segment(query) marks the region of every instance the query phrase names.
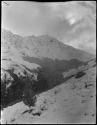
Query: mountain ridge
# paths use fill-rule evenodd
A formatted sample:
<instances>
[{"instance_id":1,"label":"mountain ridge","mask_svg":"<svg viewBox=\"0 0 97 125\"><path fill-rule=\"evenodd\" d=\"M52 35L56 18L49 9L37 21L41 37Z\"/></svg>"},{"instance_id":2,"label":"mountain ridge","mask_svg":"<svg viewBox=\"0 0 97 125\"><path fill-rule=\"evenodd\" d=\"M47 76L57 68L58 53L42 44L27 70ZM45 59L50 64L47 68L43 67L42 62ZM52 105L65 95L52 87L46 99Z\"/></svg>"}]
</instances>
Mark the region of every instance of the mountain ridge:
<instances>
[{"instance_id":1,"label":"mountain ridge","mask_svg":"<svg viewBox=\"0 0 97 125\"><path fill-rule=\"evenodd\" d=\"M91 57L95 55L93 55L83 51L84 50L75 49L74 47L64 44L60 41L55 38L48 35L44 35L36 37L33 36L23 37L19 35L14 34L11 32L4 30L4 33L2 30L2 41L4 41L8 43L8 42L12 44L11 45L13 44L14 47L18 49L19 53L21 53L21 56L24 52L25 55L37 57L46 57L54 59L56 58L60 59L64 59L68 60L72 58L77 58L82 61L86 60L90 58L93 58Z\"/></svg>"}]
</instances>

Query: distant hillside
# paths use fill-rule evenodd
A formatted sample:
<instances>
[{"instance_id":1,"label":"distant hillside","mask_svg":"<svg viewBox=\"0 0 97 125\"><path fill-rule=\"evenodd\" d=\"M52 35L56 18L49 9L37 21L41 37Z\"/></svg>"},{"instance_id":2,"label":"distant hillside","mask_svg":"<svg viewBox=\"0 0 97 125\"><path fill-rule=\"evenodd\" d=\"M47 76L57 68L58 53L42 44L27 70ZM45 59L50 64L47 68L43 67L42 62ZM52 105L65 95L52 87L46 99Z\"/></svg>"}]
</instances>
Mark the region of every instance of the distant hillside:
<instances>
[{"instance_id":1,"label":"distant hillside","mask_svg":"<svg viewBox=\"0 0 97 125\"><path fill-rule=\"evenodd\" d=\"M70 46L64 44L60 41L59 41L56 39L47 35L36 37L32 36L24 37L11 33L10 31L2 30L2 37L1 42L2 40L2 46L11 51L12 51L11 49L13 48L19 51L18 52L18 53L23 56L37 57L40 58L45 57L53 59L56 59L67 60L75 58L81 61L85 61L93 57L94 56L88 53L74 48Z\"/></svg>"}]
</instances>

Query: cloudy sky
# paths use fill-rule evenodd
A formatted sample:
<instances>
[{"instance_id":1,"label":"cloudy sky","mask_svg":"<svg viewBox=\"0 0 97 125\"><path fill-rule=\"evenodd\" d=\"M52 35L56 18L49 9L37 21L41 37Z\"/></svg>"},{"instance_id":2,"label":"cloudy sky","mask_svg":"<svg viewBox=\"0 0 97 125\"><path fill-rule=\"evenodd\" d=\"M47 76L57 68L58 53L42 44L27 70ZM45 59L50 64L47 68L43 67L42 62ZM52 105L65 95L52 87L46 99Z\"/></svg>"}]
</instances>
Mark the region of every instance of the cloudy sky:
<instances>
[{"instance_id":1,"label":"cloudy sky","mask_svg":"<svg viewBox=\"0 0 97 125\"><path fill-rule=\"evenodd\" d=\"M89 52L91 53L95 53L96 51L96 3L94 2L80 2L75 1L71 2L49 3L32 2L20 1L4 1L6 2L2 2L2 28L12 31L12 32L23 36L34 35L39 36L37 35L42 35L47 34L56 37L56 38L64 43Z\"/></svg>"}]
</instances>

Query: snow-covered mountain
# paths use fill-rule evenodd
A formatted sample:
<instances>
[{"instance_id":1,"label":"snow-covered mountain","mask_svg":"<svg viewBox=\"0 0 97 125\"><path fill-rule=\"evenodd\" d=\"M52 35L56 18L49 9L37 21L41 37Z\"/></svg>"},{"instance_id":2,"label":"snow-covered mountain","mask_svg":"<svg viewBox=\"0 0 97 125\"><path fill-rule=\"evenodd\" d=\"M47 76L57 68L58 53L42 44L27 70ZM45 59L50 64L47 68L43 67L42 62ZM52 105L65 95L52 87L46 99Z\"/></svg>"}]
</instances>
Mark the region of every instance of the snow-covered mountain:
<instances>
[{"instance_id":1,"label":"snow-covered mountain","mask_svg":"<svg viewBox=\"0 0 97 125\"><path fill-rule=\"evenodd\" d=\"M1 93L2 101L1 108L4 108L10 105L12 105L19 101L16 100L22 101L22 98L26 89L29 94L30 89L31 91L31 86L33 86L32 88L35 94L37 95L46 90L47 91L52 88L63 83L72 77L77 77L85 75L82 71L83 68L84 70L88 69L88 61L90 62L90 60L94 58L94 55L92 55L86 52L79 50L76 49L70 46L64 44L60 41L57 40L57 39L47 35L39 36L37 37L33 36L23 37L6 30L3 29L1 35ZM12 102L17 101L14 103ZM93 61L92 63L90 63L92 65Z\"/></svg>"}]
</instances>

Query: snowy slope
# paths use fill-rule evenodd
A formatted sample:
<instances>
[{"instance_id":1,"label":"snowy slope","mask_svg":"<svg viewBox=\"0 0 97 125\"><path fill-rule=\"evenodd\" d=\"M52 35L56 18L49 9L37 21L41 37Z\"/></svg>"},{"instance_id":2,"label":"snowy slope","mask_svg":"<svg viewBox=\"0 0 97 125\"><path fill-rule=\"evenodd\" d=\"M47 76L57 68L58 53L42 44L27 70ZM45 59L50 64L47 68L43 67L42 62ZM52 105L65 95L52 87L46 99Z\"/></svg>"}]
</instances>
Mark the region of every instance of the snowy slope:
<instances>
[{"instance_id":1,"label":"snowy slope","mask_svg":"<svg viewBox=\"0 0 97 125\"><path fill-rule=\"evenodd\" d=\"M83 71L86 73L82 76L76 77L78 74L78 69L77 72L73 74L72 69L70 74L74 76L70 78L67 81L52 89L37 95L37 99L36 106L31 108L33 109L32 110L30 109L21 102L9 107L5 108L2 112L2 122L4 122L14 124L24 124L28 123L31 124L36 123L34 124L41 123L58 123L56 124L65 123L96 123L96 64L95 60L91 60L93 61L89 61L86 66L88 68L82 67L81 68L80 66L79 71ZM10 112L10 115L6 115L9 114Z\"/></svg>"}]
</instances>

